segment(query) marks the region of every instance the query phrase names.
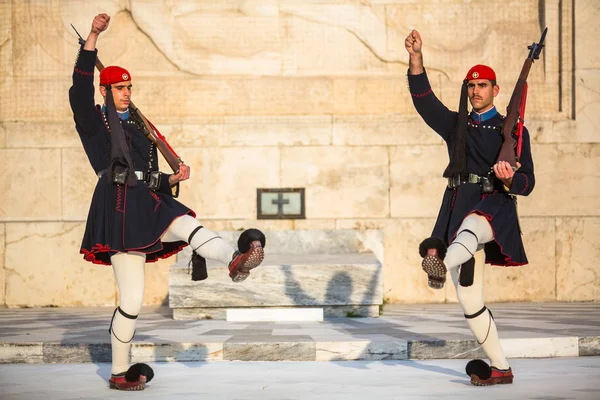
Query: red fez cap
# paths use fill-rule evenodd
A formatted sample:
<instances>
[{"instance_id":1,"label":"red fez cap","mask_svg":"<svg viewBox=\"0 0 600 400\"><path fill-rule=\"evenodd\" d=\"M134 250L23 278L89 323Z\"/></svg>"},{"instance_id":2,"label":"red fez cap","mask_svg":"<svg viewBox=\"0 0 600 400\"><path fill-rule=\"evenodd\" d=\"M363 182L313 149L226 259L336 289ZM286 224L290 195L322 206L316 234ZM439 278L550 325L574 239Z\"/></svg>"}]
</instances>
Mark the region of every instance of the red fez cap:
<instances>
[{"instance_id":1,"label":"red fez cap","mask_svg":"<svg viewBox=\"0 0 600 400\"><path fill-rule=\"evenodd\" d=\"M131 81L131 76L127 70L121 67L117 66L108 66L103 69L100 73L100 85L107 85L119 82L127 81Z\"/></svg>"},{"instance_id":2,"label":"red fez cap","mask_svg":"<svg viewBox=\"0 0 600 400\"><path fill-rule=\"evenodd\" d=\"M479 64L472 67L468 72L465 78L467 80L480 79L484 79L492 81L496 81L496 75L493 69L488 66Z\"/></svg>"}]
</instances>

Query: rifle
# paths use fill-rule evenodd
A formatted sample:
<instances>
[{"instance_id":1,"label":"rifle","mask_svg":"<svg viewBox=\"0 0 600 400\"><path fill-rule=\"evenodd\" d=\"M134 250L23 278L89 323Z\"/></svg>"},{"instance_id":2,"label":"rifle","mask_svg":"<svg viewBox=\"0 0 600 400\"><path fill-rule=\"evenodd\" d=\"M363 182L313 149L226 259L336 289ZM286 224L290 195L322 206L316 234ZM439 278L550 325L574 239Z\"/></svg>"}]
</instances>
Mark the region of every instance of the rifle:
<instances>
[{"instance_id":1,"label":"rifle","mask_svg":"<svg viewBox=\"0 0 600 400\"><path fill-rule=\"evenodd\" d=\"M522 137L527 91L527 78L533 62L538 59L544 44L543 44L547 31L545 27L539 43L534 43L527 48L531 51L525 61L507 107L507 116L504 122L502 133L504 140L497 161L504 161L509 162L513 169L516 170L516 164L519 160L521 151ZM513 132L517 139L513 138Z\"/></svg>"},{"instance_id":2,"label":"rifle","mask_svg":"<svg viewBox=\"0 0 600 400\"><path fill-rule=\"evenodd\" d=\"M179 171L179 164L184 162L182 160L171 147L155 126L150 122L134 104L131 100L128 106L131 117L149 140L154 143L176 175ZM95 65L99 72L105 68L103 64L97 56ZM78 36L80 45L85 45L85 41L71 23L72 27Z\"/></svg>"}]
</instances>

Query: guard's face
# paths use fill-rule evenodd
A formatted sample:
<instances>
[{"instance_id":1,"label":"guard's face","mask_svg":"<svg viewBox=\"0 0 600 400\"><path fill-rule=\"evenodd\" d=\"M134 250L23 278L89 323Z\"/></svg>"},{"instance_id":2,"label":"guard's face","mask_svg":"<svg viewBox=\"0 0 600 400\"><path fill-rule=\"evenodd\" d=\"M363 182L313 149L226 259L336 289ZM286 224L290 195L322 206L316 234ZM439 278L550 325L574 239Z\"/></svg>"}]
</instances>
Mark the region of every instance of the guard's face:
<instances>
[{"instance_id":1,"label":"guard's face","mask_svg":"<svg viewBox=\"0 0 600 400\"><path fill-rule=\"evenodd\" d=\"M123 112L127 110L130 103L130 99L132 91L132 85L131 81L123 81L111 85L113 98L117 111ZM106 102L106 90L104 86L100 86L100 91Z\"/></svg>"},{"instance_id":2,"label":"guard's face","mask_svg":"<svg viewBox=\"0 0 600 400\"><path fill-rule=\"evenodd\" d=\"M492 86L491 81L484 79L476 79L468 81L468 96L474 111L481 113L486 111L491 108L492 108L494 99L499 93L499 86L497 85Z\"/></svg>"}]
</instances>

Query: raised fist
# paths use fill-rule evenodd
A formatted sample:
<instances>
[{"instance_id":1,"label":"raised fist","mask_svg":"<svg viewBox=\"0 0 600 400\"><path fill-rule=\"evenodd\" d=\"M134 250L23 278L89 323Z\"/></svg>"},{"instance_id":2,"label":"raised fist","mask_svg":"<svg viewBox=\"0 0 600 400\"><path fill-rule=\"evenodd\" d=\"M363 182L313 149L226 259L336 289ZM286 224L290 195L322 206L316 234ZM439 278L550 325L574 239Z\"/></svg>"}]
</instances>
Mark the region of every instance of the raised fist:
<instances>
[{"instance_id":1,"label":"raised fist","mask_svg":"<svg viewBox=\"0 0 600 400\"><path fill-rule=\"evenodd\" d=\"M92 25L91 32L95 34L99 34L107 29L110 21L110 17L106 14L98 14L94 19L92 23Z\"/></svg>"},{"instance_id":2,"label":"raised fist","mask_svg":"<svg viewBox=\"0 0 600 400\"><path fill-rule=\"evenodd\" d=\"M412 30L410 34L407 37L405 41L405 46L410 55L421 53L422 44L422 40L420 35L418 31L414 30Z\"/></svg>"}]
</instances>

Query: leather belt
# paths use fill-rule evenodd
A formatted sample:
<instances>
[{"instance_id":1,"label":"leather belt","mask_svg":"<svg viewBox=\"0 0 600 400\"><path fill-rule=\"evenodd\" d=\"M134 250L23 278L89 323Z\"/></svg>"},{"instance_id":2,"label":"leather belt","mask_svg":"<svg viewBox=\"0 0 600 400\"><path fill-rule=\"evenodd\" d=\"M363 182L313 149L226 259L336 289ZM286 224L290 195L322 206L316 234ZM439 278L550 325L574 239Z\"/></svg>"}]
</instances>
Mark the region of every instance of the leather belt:
<instances>
[{"instance_id":1,"label":"leather belt","mask_svg":"<svg viewBox=\"0 0 600 400\"><path fill-rule=\"evenodd\" d=\"M147 181L149 177L149 174L146 172L137 170L133 172L135 173L137 179L140 181ZM100 171L97 174L98 178L100 178L109 170L105 169Z\"/></svg>"},{"instance_id":2,"label":"leather belt","mask_svg":"<svg viewBox=\"0 0 600 400\"><path fill-rule=\"evenodd\" d=\"M448 187L452 189L453 189L463 184L469 183L474 184L480 184L482 180L483 177L479 176L475 174L469 173L468 176L464 176L456 175L452 177L447 178L448 180Z\"/></svg>"}]
</instances>

